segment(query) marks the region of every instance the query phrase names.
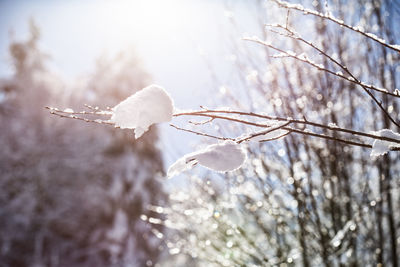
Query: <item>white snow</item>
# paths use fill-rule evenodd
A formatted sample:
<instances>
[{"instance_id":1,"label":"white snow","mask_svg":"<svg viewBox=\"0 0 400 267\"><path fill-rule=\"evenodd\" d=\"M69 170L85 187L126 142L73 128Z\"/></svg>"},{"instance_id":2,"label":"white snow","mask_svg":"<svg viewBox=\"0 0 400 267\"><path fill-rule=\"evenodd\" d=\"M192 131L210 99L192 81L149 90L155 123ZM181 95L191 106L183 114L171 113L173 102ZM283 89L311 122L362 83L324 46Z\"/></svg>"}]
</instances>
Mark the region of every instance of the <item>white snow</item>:
<instances>
[{"instance_id":1,"label":"white snow","mask_svg":"<svg viewBox=\"0 0 400 267\"><path fill-rule=\"evenodd\" d=\"M344 229L339 230L335 236L333 238L330 243L335 247L339 247L342 241L345 236L345 235L349 230L354 231L356 227L355 223L351 220L347 222L343 228Z\"/></svg>"},{"instance_id":2,"label":"white snow","mask_svg":"<svg viewBox=\"0 0 400 267\"><path fill-rule=\"evenodd\" d=\"M277 129L277 130L272 131L265 134L256 136L253 138L251 138L251 141L261 141L265 140L274 139L282 137L289 132L286 130L281 129Z\"/></svg>"},{"instance_id":3,"label":"white snow","mask_svg":"<svg viewBox=\"0 0 400 267\"><path fill-rule=\"evenodd\" d=\"M68 113L73 113L74 112L73 109L69 108L67 108L63 110L63 112Z\"/></svg>"},{"instance_id":4,"label":"white snow","mask_svg":"<svg viewBox=\"0 0 400 267\"><path fill-rule=\"evenodd\" d=\"M375 158L386 154L391 148L400 147L399 143L375 139L373 143L372 148L372 150L370 156L373 158ZM400 141L400 134L396 133L389 129L383 129L376 132L374 132L374 134L379 136L384 137L395 139Z\"/></svg>"},{"instance_id":5,"label":"white snow","mask_svg":"<svg viewBox=\"0 0 400 267\"><path fill-rule=\"evenodd\" d=\"M173 101L165 89L157 85L151 85L137 92L121 102L112 109L113 113L110 121L115 124L116 127L131 129L135 129L135 139L139 138L152 124L170 121L172 118L174 108Z\"/></svg>"},{"instance_id":6,"label":"white snow","mask_svg":"<svg viewBox=\"0 0 400 267\"><path fill-rule=\"evenodd\" d=\"M343 76L343 73L341 71L337 71L336 74L336 75Z\"/></svg>"},{"instance_id":7,"label":"white snow","mask_svg":"<svg viewBox=\"0 0 400 267\"><path fill-rule=\"evenodd\" d=\"M205 167L218 172L223 172L232 171L240 168L246 159L246 153L242 146L232 141L228 140L218 144L214 144L207 147L199 151L188 154L177 160L174 164L170 166L167 173L167 177L170 178L186 170L191 169L194 165L199 164Z\"/></svg>"}]
</instances>

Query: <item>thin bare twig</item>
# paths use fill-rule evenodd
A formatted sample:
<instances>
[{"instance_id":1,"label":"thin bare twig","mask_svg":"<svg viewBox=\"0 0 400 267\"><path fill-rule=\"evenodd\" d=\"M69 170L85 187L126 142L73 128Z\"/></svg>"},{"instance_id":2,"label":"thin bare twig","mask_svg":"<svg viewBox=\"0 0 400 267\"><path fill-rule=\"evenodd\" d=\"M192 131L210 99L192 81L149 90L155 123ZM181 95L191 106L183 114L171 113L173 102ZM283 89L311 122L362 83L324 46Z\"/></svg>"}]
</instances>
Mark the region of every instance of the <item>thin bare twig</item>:
<instances>
[{"instance_id":1,"label":"thin bare twig","mask_svg":"<svg viewBox=\"0 0 400 267\"><path fill-rule=\"evenodd\" d=\"M171 126L177 129L198 135L221 140L231 140L240 143L249 139L269 133L276 130L281 129L288 131L288 132L278 137L262 140L260 142L275 140L287 135L290 133L295 133L322 138L360 147L372 148L372 145L362 143L322 134L312 132L307 129L299 129L287 126L290 124L302 124L316 127L333 131L343 132L347 133L395 143L400 143L400 140L395 139L374 134L370 134L349 129L342 128L335 126L331 126L308 121L309 120L303 120L264 115L251 112L236 111L230 110L213 110L202 107L204 110L183 112L174 114L173 117L184 116L197 116L210 118L207 121L218 119L230 121L262 128L269 128L264 131L256 133L239 140L233 138L221 137L179 127L175 125L171 124ZM78 116L75 114L68 111L61 111L56 108L45 107L50 110L50 113L62 118L74 119L92 123L111 125L115 127L115 124L108 120L90 119ZM268 123L259 123L250 121L243 119L220 115L217 113L227 114L231 114L243 116L248 116L272 120L286 122L281 125L273 127L275 125ZM110 115L106 114L100 112L76 113L80 115ZM395 147L390 150L400 150L400 147Z\"/></svg>"},{"instance_id":2,"label":"thin bare twig","mask_svg":"<svg viewBox=\"0 0 400 267\"><path fill-rule=\"evenodd\" d=\"M175 128L175 129L191 133L202 136L216 139L221 140L225 140L223 141L230 140L235 141L235 139L231 138L224 137L220 137L212 135L205 133L200 132L188 129L182 128L173 124L171 124L169 125Z\"/></svg>"},{"instance_id":3,"label":"thin bare twig","mask_svg":"<svg viewBox=\"0 0 400 267\"><path fill-rule=\"evenodd\" d=\"M237 139L237 143L241 143L245 141L247 141L255 137L265 135L272 132L281 129L285 129L283 128L291 123L289 120L288 122L284 123L281 125L273 127L271 127L266 130L254 133L251 134L245 137L238 140Z\"/></svg>"},{"instance_id":4,"label":"thin bare twig","mask_svg":"<svg viewBox=\"0 0 400 267\"><path fill-rule=\"evenodd\" d=\"M174 116L182 116L186 115L195 116L209 117L210 118L226 120L259 127L272 127L268 124L256 123L252 122L235 118L217 115L211 114L206 114L211 110L203 110L198 112L194 111L174 114ZM361 143L343 139L322 134L314 133L306 130L302 130L289 127L282 127L282 129L301 134L311 136L317 137L344 143L355 146L359 146L363 147L372 148L372 146L368 144ZM227 113L235 114L235 112L231 111L225 111ZM250 115L250 113L240 112L244 115ZM224 111L218 110L217 112L224 112ZM399 143L400 143L400 140L395 140Z\"/></svg>"},{"instance_id":5,"label":"thin bare twig","mask_svg":"<svg viewBox=\"0 0 400 267\"><path fill-rule=\"evenodd\" d=\"M287 27L279 24L267 24L266 26L279 28L283 29L290 34L282 34L284 33L271 30L276 33L292 39L298 40L304 43L317 51L322 55L341 68L341 69L351 76L349 77L345 76L337 72L329 72L329 73L356 84L378 92L384 94L390 95L391 96L400 98L400 94L396 92L391 92L387 89L381 88L375 86L361 81L353 75L347 67L343 64L336 60L321 49L312 43L313 42L308 41L302 37L298 33Z\"/></svg>"},{"instance_id":6,"label":"thin bare twig","mask_svg":"<svg viewBox=\"0 0 400 267\"><path fill-rule=\"evenodd\" d=\"M367 148L372 148L372 145L349 140L344 139L323 134L314 133L306 129L303 130L290 127L281 127L280 129L286 130L290 133L296 133L304 135L311 136L334 141L344 143L349 145L362 147ZM199 116L225 120L232 121L244 124L260 127L272 127L268 124L256 123L240 119L217 115L211 114L207 114L207 112L211 112L211 110L203 110L199 111L195 111L174 114L174 116ZM379 139L391 142L400 143L400 140L389 138L371 134L367 134L360 132L356 132L362 135L367 135L372 138ZM205 136L222 140L229 140L238 142L234 139L213 136L206 134L185 129L179 128L182 130ZM215 112L236 114L241 113L242 115L246 115L250 116L255 115L262 117L269 117L262 115L258 114L241 112L229 111L215 110ZM341 129L346 131L355 132L357 131L340 128L322 125L327 129L336 130ZM291 119L287 119L288 122L293 123L309 123L319 125L319 124L306 121L299 121ZM392 151L396 151L400 150L400 147L391 148ZM267 118L271 119L272 117ZM172 125L170 126L177 127Z\"/></svg>"},{"instance_id":7,"label":"thin bare twig","mask_svg":"<svg viewBox=\"0 0 400 267\"><path fill-rule=\"evenodd\" d=\"M337 24L342 27L349 29L362 35L365 37L370 39L384 46L400 53L400 45L391 44L387 44L385 40L378 37L371 33L364 32L360 27L355 27L347 24L343 21L334 17L332 14L328 13L329 14L324 14L317 11L305 8L302 6L298 4L292 4L284 1L278 0L271 0L273 1L283 8L295 10L302 12L306 15L313 15L333 22Z\"/></svg>"},{"instance_id":8,"label":"thin bare twig","mask_svg":"<svg viewBox=\"0 0 400 267\"><path fill-rule=\"evenodd\" d=\"M286 118L274 116L270 116L251 112L247 112L231 110L210 110L206 110L192 111L174 114L174 116L186 116L184 115L193 116L197 116L212 117L216 119L220 119L233 121L254 126L259 127L267 128L272 126L271 124L267 124L250 122L245 120L223 116L215 115L211 115L216 113L231 114L255 117L269 120L282 121L289 122L295 124L303 124L320 128L328 130L347 133L352 135L356 135L379 140L397 143L400 143L400 140L392 138L381 136L375 134L362 132L350 129L343 128L336 126L332 126L310 121L290 118ZM213 114L206 114L211 113Z\"/></svg>"},{"instance_id":9,"label":"thin bare twig","mask_svg":"<svg viewBox=\"0 0 400 267\"><path fill-rule=\"evenodd\" d=\"M120 128L116 126L115 125L115 124L109 121L102 120L98 119L89 119L80 117L72 114L68 115L62 114L52 111L50 111L50 113L59 117L64 118L80 120L85 122L92 123L102 124L111 125L117 128Z\"/></svg>"},{"instance_id":10,"label":"thin bare twig","mask_svg":"<svg viewBox=\"0 0 400 267\"><path fill-rule=\"evenodd\" d=\"M286 136L290 134L292 131L287 131L287 132L279 136L271 138L265 139L260 140L259 142L267 142L277 140Z\"/></svg>"},{"instance_id":11,"label":"thin bare twig","mask_svg":"<svg viewBox=\"0 0 400 267\"><path fill-rule=\"evenodd\" d=\"M381 102L370 92L366 86L360 82L357 78L353 76L347 77L342 74L332 71L326 68L322 64L318 64L312 61L304 55L298 55L294 53L289 53L289 52L274 46L271 43L265 42L257 38L243 38L244 40L251 41L261 44L268 47L281 53L286 57L294 58L295 59L308 64L318 69L339 77L351 82L355 83L361 86L363 89L372 99L393 124L400 128L400 124L397 123L390 115L387 110L383 107Z\"/></svg>"},{"instance_id":12,"label":"thin bare twig","mask_svg":"<svg viewBox=\"0 0 400 267\"><path fill-rule=\"evenodd\" d=\"M212 118L210 118L206 120L201 122L191 121L187 121L190 123L194 125L203 125L211 122L215 119Z\"/></svg>"}]
</instances>

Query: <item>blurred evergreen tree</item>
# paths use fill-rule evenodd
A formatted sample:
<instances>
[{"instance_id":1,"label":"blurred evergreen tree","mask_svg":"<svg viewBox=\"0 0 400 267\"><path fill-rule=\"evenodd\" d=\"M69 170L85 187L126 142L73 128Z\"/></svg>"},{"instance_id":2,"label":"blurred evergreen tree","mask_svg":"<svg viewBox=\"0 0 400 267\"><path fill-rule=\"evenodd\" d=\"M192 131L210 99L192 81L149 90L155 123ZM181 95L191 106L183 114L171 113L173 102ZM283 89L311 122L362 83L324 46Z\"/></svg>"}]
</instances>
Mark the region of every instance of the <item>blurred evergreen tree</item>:
<instances>
[{"instance_id":1,"label":"blurred evergreen tree","mask_svg":"<svg viewBox=\"0 0 400 267\"><path fill-rule=\"evenodd\" d=\"M165 204L166 198L159 180L163 170L161 155L155 144L158 138L157 129L153 127L139 142L135 142L132 133L94 125L85 125L72 121L49 117L44 108L48 103L63 105L81 105L92 102L105 106L117 103L149 82L150 77L142 68L140 61L131 50L107 62L103 60L92 77L88 78L79 85L69 88L46 67L47 56L38 49L40 31L31 20L29 39L21 42L13 41L10 45L10 55L15 71L13 77L0 79L0 119L1 123L0 140L0 250L0 266L141 266L156 264L162 247L154 231L163 232L163 228L150 226L139 218L143 214L156 218L161 215L148 210L148 206Z\"/></svg>"}]
</instances>

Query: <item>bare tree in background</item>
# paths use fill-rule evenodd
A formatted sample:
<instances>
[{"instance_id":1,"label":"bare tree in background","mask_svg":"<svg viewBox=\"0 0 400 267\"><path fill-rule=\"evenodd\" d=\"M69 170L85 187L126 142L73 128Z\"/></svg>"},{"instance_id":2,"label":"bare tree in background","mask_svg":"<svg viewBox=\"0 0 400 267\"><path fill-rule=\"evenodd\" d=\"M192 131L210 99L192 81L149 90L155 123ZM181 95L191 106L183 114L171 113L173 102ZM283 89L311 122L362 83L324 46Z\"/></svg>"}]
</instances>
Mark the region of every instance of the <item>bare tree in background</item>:
<instances>
[{"instance_id":1,"label":"bare tree in background","mask_svg":"<svg viewBox=\"0 0 400 267\"><path fill-rule=\"evenodd\" d=\"M338 266L385 265L398 266L399 224L399 158L399 95L398 85L400 68L399 63L400 51L398 31L396 23L399 19L399 3L395 1L332 1L304 3L307 7L278 0L268 2L256 2L261 29L256 37L245 37L242 43L231 42L236 70L230 79L219 91L223 96L217 105L226 104L231 107L214 109L201 106L201 110L178 111L172 116L207 119L203 121L188 121L194 126L189 129L172 124L177 129L210 138L246 145L250 155L246 164L238 171L221 175L220 181L212 174L206 182L193 176L189 192L179 190L170 197L170 206L152 208L155 212L167 214L166 221L146 216L141 218L155 225L163 225L176 230L165 241L171 255L179 256L167 259L165 264L243 266ZM52 113L61 117L97 122L86 117L91 112L73 114L49 107ZM183 166L191 164L197 158L184 158ZM240 23L232 19L232 25L237 28ZM225 186L216 186L222 181Z\"/></svg>"},{"instance_id":2,"label":"bare tree in background","mask_svg":"<svg viewBox=\"0 0 400 267\"><path fill-rule=\"evenodd\" d=\"M250 129L267 120L281 120L290 123L277 128L287 130L260 143L248 140L249 160L239 171L216 178L214 173L201 178L192 177L192 186L186 191L179 190L171 195L171 204L165 211L168 219L164 224L177 229L178 234L171 237L168 244L171 254L180 256L169 261L186 266L184 255L201 266L398 266L400 233L399 154L394 151L375 159L370 157L372 142L366 135L382 129L390 129L399 133L399 109L400 47L395 43L400 43L398 23L400 16L400 3L396 1L322 1L304 2L304 6L277 1L258 1L255 8L261 31L256 37L246 37L241 43L231 42L236 70L216 94L221 94L216 104L235 107L238 111L205 108L187 115L211 119L193 126L190 131L201 134L207 131L208 137L238 140L237 136L244 132L247 137L256 131ZM236 28L241 23L232 17L232 25ZM260 114L256 121L253 114Z\"/></svg>"}]
</instances>

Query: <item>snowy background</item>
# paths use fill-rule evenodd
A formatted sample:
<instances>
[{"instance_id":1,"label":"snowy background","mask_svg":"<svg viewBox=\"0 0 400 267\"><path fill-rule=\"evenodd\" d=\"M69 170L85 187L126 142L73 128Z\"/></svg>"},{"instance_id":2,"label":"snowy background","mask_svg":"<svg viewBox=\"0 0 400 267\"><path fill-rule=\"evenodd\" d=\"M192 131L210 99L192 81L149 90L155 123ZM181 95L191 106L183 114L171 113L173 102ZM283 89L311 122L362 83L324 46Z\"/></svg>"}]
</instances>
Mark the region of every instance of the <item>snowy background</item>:
<instances>
[{"instance_id":1,"label":"snowy background","mask_svg":"<svg viewBox=\"0 0 400 267\"><path fill-rule=\"evenodd\" d=\"M143 67L150 73L153 83L159 84L166 88L179 108L196 108L200 105L210 104L209 95L217 95L220 86L213 81L213 76L223 80L230 78L234 56L229 45L229 31L225 30L231 25L229 19L234 14L241 23L239 27L244 36L256 34L250 14L254 7L241 1L189 1L178 0L166 1L157 0L143 1L131 1L127 0L111 1L102 0L68 1L49 1L45 0L29 1L0 1L0 76L6 76L12 72L8 50L10 40L26 37L28 33L27 21L33 17L41 31L40 47L51 56L49 64L67 84L76 83L80 77L90 74L95 67L96 60L103 56L111 57L119 52L133 48L143 63ZM166 164L170 164L180 155L190 150L197 141L185 134L164 126L162 132L162 143ZM238 40L243 36L239 35L234 38Z\"/></svg>"},{"instance_id":2,"label":"snowy background","mask_svg":"<svg viewBox=\"0 0 400 267\"><path fill-rule=\"evenodd\" d=\"M398 46L386 45L400 43L400 1L334 0L297 1L313 11L304 11L302 6L283 3L279 0L229 1L194 0L38 1L4 0L0 2L0 210L0 226L0 266L277 266L398 266L400 242L400 161L399 148L400 94L400 55ZM169 121L172 107L169 94L177 108L211 110L230 117L226 120L207 120L187 111L172 120L175 125L225 138L221 142L174 129L166 123L152 127L135 141L133 127L139 136L151 121ZM105 111L114 123L130 129L117 129L100 123L96 108L83 106L113 107L119 103L114 112ZM88 110L84 117L98 123L88 123L54 116L70 116L72 110ZM303 42L287 32L294 30L311 43ZM272 138L279 134L280 138L259 143L265 133ZM259 114L235 114L231 109ZM44 110L43 106L53 106L61 109ZM153 112L163 108L165 117ZM330 15L339 18L335 23L329 21ZM155 87L146 87L155 83L166 89ZM237 123L240 118L251 124ZM383 46L379 38L387 39ZM373 90L369 95L366 84Z\"/></svg>"}]
</instances>

